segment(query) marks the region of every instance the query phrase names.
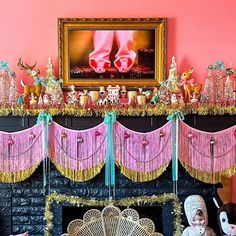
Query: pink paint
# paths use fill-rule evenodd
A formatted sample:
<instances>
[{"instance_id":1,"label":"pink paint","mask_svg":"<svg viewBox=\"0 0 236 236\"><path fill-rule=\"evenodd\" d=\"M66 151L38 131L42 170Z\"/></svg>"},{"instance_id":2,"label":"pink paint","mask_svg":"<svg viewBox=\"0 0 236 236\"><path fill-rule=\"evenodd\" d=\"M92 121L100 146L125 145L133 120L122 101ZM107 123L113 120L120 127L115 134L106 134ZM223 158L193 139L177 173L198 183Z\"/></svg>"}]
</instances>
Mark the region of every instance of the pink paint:
<instances>
[{"instance_id":1,"label":"pink paint","mask_svg":"<svg viewBox=\"0 0 236 236\"><path fill-rule=\"evenodd\" d=\"M26 78L26 74L18 69L16 65L19 57L32 64L37 60L37 67L41 70L41 74L44 75L48 56L52 57L56 71L58 67L57 18L62 17L86 17L90 18L97 17L168 17L167 57L169 66L172 55L176 56L180 73L192 66L194 67L193 77L198 81L204 81L206 74L206 69L209 64L221 59L228 63L232 62L236 65L236 55L234 51L235 45L236 28L233 26L236 20L236 16L235 12L236 2L233 0L222 1L218 0L201 0L195 1L177 0L137 0L134 7L134 1L124 0L115 1L105 0L70 0L70 3L66 0L42 0L35 2L28 0L10 0L1 2L1 8L0 21L2 25L0 32L0 59L10 61L12 69L16 71L18 83L21 77Z\"/></svg>"}]
</instances>

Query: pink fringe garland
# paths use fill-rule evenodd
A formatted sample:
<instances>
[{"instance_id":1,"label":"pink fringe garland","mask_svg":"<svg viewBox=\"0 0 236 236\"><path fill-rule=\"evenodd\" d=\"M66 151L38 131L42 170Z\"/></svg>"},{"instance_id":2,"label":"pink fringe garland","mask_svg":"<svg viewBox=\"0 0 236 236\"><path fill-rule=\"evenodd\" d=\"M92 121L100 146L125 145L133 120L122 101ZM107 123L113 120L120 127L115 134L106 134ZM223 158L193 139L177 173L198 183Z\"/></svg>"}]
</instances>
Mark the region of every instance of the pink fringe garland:
<instances>
[{"instance_id":1,"label":"pink fringe garland","mask_svg":"<svg viewBox=\"0 0 236 236\"><path fill-rule=\"evenodd\" d=\"M117 121L115 129L115 157L120 166L124 166L132 171L141 172L149 172L158 170L161 167L170 162L171 158L171 122L169 122L162 127L158 129L151 132L144 133L138 132L133 131L125 127Z\"/></svg>"},{"instance_id":2,"label":"pink fringe garland","mask_svg":"<svg viewBox=\"0 0 236 236\"><path fill-rule=\"evenodd\" d=\"M106 141L105 143L106 135L106 125L103 123L97 126L90 129L82 130L73 130L65 128L54 122L50 126L50 156L53 162L62 166L67 169L74 170L87 170L95 167L105 162L105 155Z\"/></svg>"},{"instance_id":3,"label":"pink fringe garland","mask_svg":"<svg viewBox=\"0 0 236 236\"><path fill-rule=\"evenodd\" d=\"M200 131L195 129L180 121L179 126L179 159L182 164L202 173L220 173L236 167L236 125L230 128L222 131L213 133ZM133 131L116 122L114 129L115 158L118 165L132 171L139 173L148 173L156 171L165 165L169 164L171 157L171 122L169 122L162 127L151 132L143 133ZM106 141L106 125L103 123L90 129L82 130L73 130L65 128L54 122L49 127L49 155L52 161L57 165L72 171L86 171L102 165L105 161ZM5 132L0 132L0 172L5 172L12 173L26 170L41 163L45 157L44 155L43 124L37 124L31 128L23 131L11 133ZM210 144L211 139L215 141L214 148L214 158L211 157Z\"/></svg>"},{"instance_id":4,"label":"pink fringe garland","mask_svg":"<svg viewBox=\"0 0 236 236\"><path fill-rule=\"evenodd\" d=\"M197 130L180 121L179 126L179 160L191 167L197 170L210 173L213 172L222 172L230 168L235 167L236 163L236 126L217 132L211 133ZM215 141L214 147L214 158L211 158L210 145L211 138Z\"/></svg>"},{"instance_id":5,"label":"pink fringe garland","mask_svg":"<svg viewBox=\"0 0 236 236\"><path fill-rule=\"evenodd\" d=\"M43 131L43 125L37 124L29 129L18 132L8 133L10 132L0 132L0 172L17 172L26 170L41 163L44 158Z\"/></svg>"}]
</instances>

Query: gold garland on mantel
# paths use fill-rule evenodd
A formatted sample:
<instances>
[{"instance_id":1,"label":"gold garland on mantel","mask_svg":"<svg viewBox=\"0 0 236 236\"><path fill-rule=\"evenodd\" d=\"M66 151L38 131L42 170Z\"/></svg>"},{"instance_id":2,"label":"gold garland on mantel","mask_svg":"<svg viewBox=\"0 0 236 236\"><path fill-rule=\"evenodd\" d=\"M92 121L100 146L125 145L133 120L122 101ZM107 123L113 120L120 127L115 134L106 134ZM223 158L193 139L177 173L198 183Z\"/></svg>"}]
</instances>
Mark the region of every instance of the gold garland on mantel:
<instances>
[{"instance_id":1,"label":"gold garland on mantel","mask_svg":"<svg viewBox=\"0 0 236 236\"><path fill-rule=\"evenodd\" d=\"M53 223L54 217L52 209L52 204L54 203L58 204L63 203L68 203L75 206L85 206L83 205L94 207L103 207L112 204L119 206L128 207L133 205L137 205L150 204L159 203L164 204L168 202L172 202L173 206L174 222L174 236L181 236L183 228L183 226L181 223L181 204L178 197L172 193L165 193L161 195L146 196L118 199L120 200L111 200L107 199L103 200L89 199L84 199L77 196L71 196L54 193L51 194L46 197L45 212L45 219L46 221L45 236L52 236Z\"/></svg>"},{"instance_id":2,"label":"gold garland on mantel","mask_svg":"<svg viewBox=\"0 0 236 236\"><path fill-rule=\"evenodd\" d=\"M148 104L143 106L136 106L136 107L128 105L120 106L122 105L117 105L102 107L97 106L90 108L85 108L73 106L66 105L60 108L52 107L45 109L25 109L27 108L17 106L13 107L0 107L0 116L6 116L10 115L15 116L37 116L40 112L45 111L49 112L52 116L59 115L67 115L79 117L92 117L90 116L104 117L107 112L111 111L115 111L118 116L155 116L168 115L177 109L183 112L184 115L190 114L203 115L226 115L224 114L232 115L236 115L236 106L225 106L205 104L198 107L190 104L185 106L173 106L157 105L153 106Z\"/></svg>"}]
</instances>

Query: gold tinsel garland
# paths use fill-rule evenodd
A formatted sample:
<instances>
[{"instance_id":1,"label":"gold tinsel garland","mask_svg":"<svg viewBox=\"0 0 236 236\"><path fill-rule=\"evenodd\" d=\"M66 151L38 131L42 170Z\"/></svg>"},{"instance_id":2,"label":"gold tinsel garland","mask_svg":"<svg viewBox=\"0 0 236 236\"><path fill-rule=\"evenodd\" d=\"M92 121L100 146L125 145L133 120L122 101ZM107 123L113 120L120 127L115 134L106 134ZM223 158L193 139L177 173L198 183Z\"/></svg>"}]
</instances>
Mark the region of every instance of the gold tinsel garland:
<instances>
[{"instance_id":1,"label":"gold tinsel garland","mask_svg":"<svg viewBox=\"0 0 236 236\"><path fill-rule=\"evenodd\" d=\"M68 115L80 117L86 117L93 116L104 117L107 112L111 111L115 111L118 116L155 116L168 115L172 113L173 111L177 109L181 111L185 114L208 115L226 115L224 114L232 115L236 115L236 106L224 106L207 104L201 105L198 107L190 104L185 106L173 106L157 105L153 106L151 105L139 106L123 105L125 106L118 105L114 105L105 107L101 107L97 106L89 108L85 108L73 106L66 105L62 107L58 108L54 107L49 107L46 109L41 109L37 108L33 109L27 109L23 107L15 106L17 107L0 107L0 116L6 116L10 115L17 116L37 116L40 112L45 111L49 112L52 116L59 115Z\"/></svg>"},{"instance_id":2,"label":"gold tinsel garland","mask_svg":"<svg viewBox=\"0 0 236 236\"><path fill-rule=\"evenodd\" d=\"M165 193L161 195L155 196L143 196L139 197L125 198L117 200L111 200L107 199L103 200L88 199L84 199L77 196L70 196L54 193L51 194L46 197L45 212L45 219L47 223L45 230L45 236L52 236L53 223L54 217L52 209L52 205L54 202L58 204L62 202L77 206L82 205L90 206L95 207L103 207L112 204L119 206L128 207L134 205L158 203L164 204L168 202L172 202L173 206L174 222L174 236L181 236L183 228L183 225L181 225L181 204L178 198L175 194L171 193Z\"/></svg>"},{"instance_id":3,"label":"gold tinsel garland","mask_svg":"<svg viewBox=\"0 0 236 236\"><path fill-rule=\"evenodd\" d=\"M211 184L215 184L221 182L223 176L224 177L231 177L236 174L236 166L234 166L223 171L217 172L204 172L193 168L185 163L181 161L180 162L185 169L192 177L201 181L205 183Z\"/></svg>"},{"instance_id":4,"label":"gold tinsel garland","mask_svg":"<svg viewBox=\"0 0 236 236\"><path fill-rule=\"evenodd\" d=\"M0 182L11 183L15 183L20 182L30 177L35 171L39 165L39 164L33 166L28 169L20 171L14 172L12 172L0 171Z\"/></svg>"},{"instance_id":5,"label":"gold tinsel garland","mask_svg":"<svg viewBox=\"0 0 236 236\"><path fill-rule=\"evenodd\" d=\"M133 181L138 182L144 182L153 180L159 177L167 168L170 162L168 162L156 170L155 170L148 172L143 172L139 171L131 170L124 166L122 165L121 167L117 162L117 164L120 169L121 173Z\"/></svg>"},{"instance_id":6,"label":"gold tinsel garland","mask_svg":"<svg viewBox=\"0 0 236 236\"><path fill-rule=\"evenodd\" d=\"M75 170L67 168L59 164L52 160L52 161L56 167L59 172L64 176L68 178L73 181L79 181L77 182L87 181L91 179L101 172L101 170L104 165L104 163L102 163L94 167L84 170Z\"/></svg>"}]
</instances>

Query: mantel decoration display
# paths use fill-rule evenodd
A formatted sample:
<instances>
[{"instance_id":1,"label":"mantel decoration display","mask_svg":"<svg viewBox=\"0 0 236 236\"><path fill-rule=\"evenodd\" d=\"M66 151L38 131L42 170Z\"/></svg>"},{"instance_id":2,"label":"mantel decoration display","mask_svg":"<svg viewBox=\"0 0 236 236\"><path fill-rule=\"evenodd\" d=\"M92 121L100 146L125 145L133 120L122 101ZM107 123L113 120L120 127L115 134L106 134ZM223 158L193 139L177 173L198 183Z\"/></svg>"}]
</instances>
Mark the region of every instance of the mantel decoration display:
<instances>
[{"instance_id":1,"label":"mantel decoration display","mask_svg":"<svg viewBox=\"0 0 236 236\"><path fill-rule=\"evenodd\" d=\"M14 115L23 116L37 115L41 112L46 110L52 115L95 116L100 116L104 117L107 112L116 112L116 116L153 116L168 115L177 109L184 114L213 115L236 114L236 90L235 69L231 66L226 68L223 61L218 61L208 66L208 75L204 86L196 82L193 76L194 72L193 67L185 71L180 75L178 73L176 60L173 56L167 80L159 81L159 85L142 86L138 84L133 87L123 85L118 80L116 85L108 84L108 86L98 84L88 88L76 86L71 82L64 92L61 87L63 80L56 78L53 67L51 58L48 59L45 77L39 76L40 72L36 67L36 63L30 65L19 58L18 67L23 70L33 79L33 85L24 83L27 80L21 79L21 83L24 89L24 94L19 94L16 89L15 74L9 69L8 62L0 61L0 67L2 70L0 74L0 89L2 92L0 96L0 116ZM141 80L146 82L149 80Z\"/></svg>"},{"instance_id":2,"label":"mantel decoration display","mask_svg":"<svg viewBox=\"0 0 236 236\"><path fill-rule=\"evenodd\" d=\"M60 78L62 78L65 85L76 85L84 87L108 85L112 85L145 86L155 86L165 78L166 54L166 18L160 18L96 18L90 19L60 18L58 21L59 47L59 62Z\"/></svg>"}]
</instances>

